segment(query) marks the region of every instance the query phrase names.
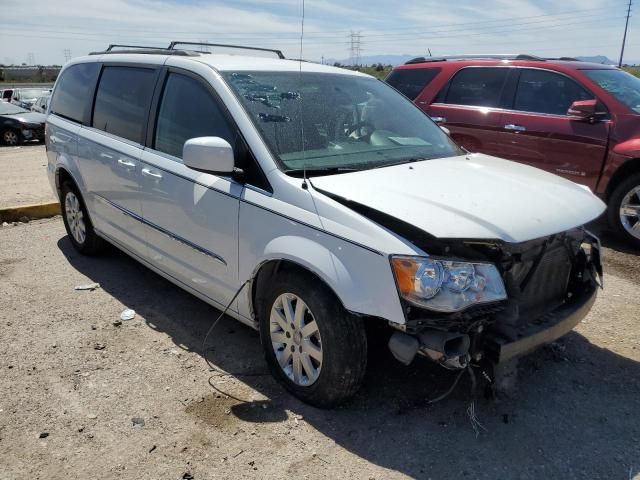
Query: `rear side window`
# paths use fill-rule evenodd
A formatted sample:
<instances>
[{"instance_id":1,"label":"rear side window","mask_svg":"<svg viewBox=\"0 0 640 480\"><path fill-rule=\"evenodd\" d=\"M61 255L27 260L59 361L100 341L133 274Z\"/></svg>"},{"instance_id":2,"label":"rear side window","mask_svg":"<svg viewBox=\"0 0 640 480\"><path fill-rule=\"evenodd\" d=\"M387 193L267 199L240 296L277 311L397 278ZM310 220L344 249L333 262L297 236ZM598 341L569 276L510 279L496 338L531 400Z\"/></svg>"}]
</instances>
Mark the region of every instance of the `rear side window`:
<instances>
[{"instance_id":1,"label":"rear side window","mask_svg":"<svg viewBox=\"0 0 640 480\"><path fill-rule=\"evenodd\" d=\"M142 144L147 114L153 91L155 80L155 70L151 69L130 67L108 67L104 67L99 83L96 96L93 118L93 127L123 138Z\"/></svg>"},{"instance_id":2,"label":"rear side window","mask_svg":"<svg viewBox=\"0 0 640 480\"><path fill-rule=\"evenodd\" d=\"M229 124L213 96L202 83L190 77L175 73L170 73L167 79L162 96L158 114L154 143L154 149L182 159L183 143L192 138L207 136L216 136L225 139L233 146L235 138L234 130Z\"/></svg>"},{"instance_id":3,"label":"rear side window","mask_svg":"<svg viewBox=\"0 0 640 480\"><path fill-rule=\"evenodd\" d=\"M445 98L444 103L450 104L491 107L496 107L500 106L500 100L502 92L509 70L508 68L466 68L459 71L452 79Z\"/></svg>"},{"instance_id":4,"label":"rear side window","mask_svg":"<svg viewBox=\"0 0 640 480\"><path fill-rule=\"evenodd\" d=\"M522 69L519 79L514 102L514 109L522 111L540 113L560 115L566 115L569 108L574 101L581 100L593 99L593 96L573 80L563 75L548 71L531 69Z\"/></svg>"},{"instance_id":5,"label":"rear side window","mask_svg":"<svg viewBox=\"0 0 640 480\"><path fill-rule=\"evenodd\" d=\"M100 68L100 64L96 63L81 63L69 67L63 72L54 92L51 102L51 112L67 119L87 125L89 122L90 110L93 94L93 90Z\"/></svg>"},{"instance_id":6,"label":"rear side window","mask_svg":"<svg viewBox=\"0 0 640 480\"><path fill-rule=\"evenodd\" d=\"M420 69L400 69L392 71L385 81L402 93L409 99L414 100L431 81L437 76L441 69L439 68L422 68Z\"/></svg>"}]
</instances>

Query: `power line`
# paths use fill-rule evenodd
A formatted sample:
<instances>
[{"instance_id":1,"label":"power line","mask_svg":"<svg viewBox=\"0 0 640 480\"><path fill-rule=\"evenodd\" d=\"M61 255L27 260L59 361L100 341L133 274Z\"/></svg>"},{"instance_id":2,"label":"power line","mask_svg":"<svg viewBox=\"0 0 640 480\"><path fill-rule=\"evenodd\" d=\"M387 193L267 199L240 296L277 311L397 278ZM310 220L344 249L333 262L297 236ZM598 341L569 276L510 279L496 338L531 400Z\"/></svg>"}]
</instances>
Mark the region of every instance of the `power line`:
<instances>
[{"instance_id":1,"label":"power line","mask_svg":"<svg viewBox=\"0 0 640 480\"><path fill-rule=\"evenodd\" d=\"M630 14L631 10L632 2L633 1L629 0L627 8L627 13L626 17L624 33L623 38L621 50L619 61L619 65L617 66L621 67L622 65L623 58L626 40L628 26Z\"/></svg>"}]
</instances>

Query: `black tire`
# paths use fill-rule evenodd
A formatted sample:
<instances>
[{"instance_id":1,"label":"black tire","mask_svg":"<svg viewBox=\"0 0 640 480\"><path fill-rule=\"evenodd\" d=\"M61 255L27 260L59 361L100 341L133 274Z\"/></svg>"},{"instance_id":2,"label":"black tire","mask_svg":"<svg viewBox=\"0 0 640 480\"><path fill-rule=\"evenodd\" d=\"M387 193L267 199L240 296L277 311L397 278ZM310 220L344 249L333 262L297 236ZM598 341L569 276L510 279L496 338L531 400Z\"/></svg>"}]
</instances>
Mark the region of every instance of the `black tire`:
<instances>
[{"instance_id":1,"label":"black tire","mask_svg":"<svg viewBox=\"0 0 640 480\"><path fill-rule=\"evenodd\" d=\"M23 138L21 132L16 129L8 128L3 130L1 135L2 141L5 145L11 146L15 146L19 145L23 142Z\"/></svg>"},{"instance_id":2,"label":"black tire","mask_svg":"<svg viewBox=\"0 0 640 480\"><path fill-rule=\"evenodd\" d=\"M260 335L267 363L273 376L285 389L304 402L319 407L333 407L351 398L361 386L366 371L367 359L367 338L362 320L346 312L332 291L313 275L297 271L286 270L282 272L276 280L267 286L268 291L260 297L264 299L259 307ZM305 386L299 385L289 378L278 362L271 338L271 327L270 314L276 300L284 293L296 295L307 305L315 320L321 337L322 362L319 374L314 382Z\"/></svg>"},{"instance_id":3,"label":"black tire","mask_svg":"<svg viewBox=\"0 0 640 480\"><path fill-rule=\"evenodd\" d=\"M620 183L615 189L609 199L608 210L608 220L611 227L617 235L635 248L640 249L640 236L636 237L626 229L622 222L620 215L620 211L621 205L626 195L633 189L640 186L640 173L635 173ZM640 196L636 196L635 199L640 204Z\"/></svg>"},{"instance_id":4,"label":"black tire","mask_svg":"<svg viewBox=\"0 0 640 480\"><path fill-rule=\"evenodd\" d=\"M62 186L61 191L61 209L65 227L69 238L75 249L83 255L96 255L104 251L106 246L106 242L96 234L87 211L86 206L82 197L74 183L70 181L65 181ZM78 200L79 208L82 213L82 220L84 224L84 240L76 238L72 230L72 226L74 222L73 213L70 213L67 207L67 199L71 194Z\"/></svg>"}]
</instances>

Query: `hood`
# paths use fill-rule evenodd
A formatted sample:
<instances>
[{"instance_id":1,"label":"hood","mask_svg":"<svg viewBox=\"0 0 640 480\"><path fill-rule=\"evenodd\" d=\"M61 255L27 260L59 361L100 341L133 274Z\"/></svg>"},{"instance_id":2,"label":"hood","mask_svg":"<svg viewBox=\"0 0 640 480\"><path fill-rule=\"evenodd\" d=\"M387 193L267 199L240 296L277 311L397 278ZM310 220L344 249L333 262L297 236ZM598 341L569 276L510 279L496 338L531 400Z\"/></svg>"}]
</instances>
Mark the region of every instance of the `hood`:
<instances>
[{"instance_id":1,"label":"hood","mask_svg":"<svg viewBox=\"0 0 640 480\"><path fill-rule=\"evenodd\" d=\"M36 112L26 112L18 114L10 115L8 117L16 120L23 123L34 124L44 124L46 120L46 115Z\"/></svg>"},{"instance_id":2,"label":"hood","mask_svg":"<svg viewBox=\"0 0 640 480\"><path fill-rule=\"evenodd\" d=\"M438 238L495 239L516 243L542 237L583 225L596 218L605 210L605 204L586 188L557 176L535 168L480 154L424 161L350 173L311 178L310 182L317 190L363 205L411 224Z\"/></svg>"}]
</instances>

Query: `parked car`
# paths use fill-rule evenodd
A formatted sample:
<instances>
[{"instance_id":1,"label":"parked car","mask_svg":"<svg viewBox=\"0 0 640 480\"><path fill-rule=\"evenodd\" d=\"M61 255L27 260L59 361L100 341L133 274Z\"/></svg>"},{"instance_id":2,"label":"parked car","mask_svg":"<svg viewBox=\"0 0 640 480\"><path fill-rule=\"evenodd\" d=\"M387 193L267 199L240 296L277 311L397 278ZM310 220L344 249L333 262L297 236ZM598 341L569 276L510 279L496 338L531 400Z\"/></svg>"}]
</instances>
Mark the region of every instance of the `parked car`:
<instances>
[{"instance_id":1,"label":"parked car","mask_svg":"<svg viewBox=\"0 0 640 480\"><path fill-rule=\"evenodd\" d=\"M46 116L40 113L30 112L22 108L12 104L4 102L0 102L0 137L4 144L13 146L29 140L44 140L44 128Z\"/></svg>"},{"instance_id":2,"label":"parked car","mask_svg":"<svg viewBox=\"0 0 640 480\"><path fill-rule=\"evenodd\" d=\"M32 105L34 104L39 97L46 93L50 93L50 89L34 88L17 88L19 89L14 89L12 98L11 99L11 103L15 104L30 111Z\"/></svg>"},{"instance_id":3,"label":"parked car","mask_svg":"<svg viewBox=\"0 0 640 480\"><path fill-rule=\"evenodd\" d=\"M406 95L435 120L450 130L453 139L468 150L503 157L552 172L589 187L608 203L608 218L613 230L640 249L640 79L612 66L582 62L571 59L544 59L526 55L492 58L418 58L394 69L386 81Z\"/></svg>"},{"instance_id":4,"label":"parked car","mask_svg":"<svg viewBox=\"0 0 640 480\"><path fill-rule=\"evenodd\" d=\"M47 93L37 98L33 105L31 107L31 111L43 113L46 113L48 106L51 94Z\"/></svg>"},{"instance_id":5,"label":"parked car","mask_svg":"<svg viewBox=\"0 0 640 480\"><path fill-rule=\"evenodd\" d=\"M582 227L605 211L605 205L588 189L541 170L481 154L467 154L404 96L368 75L328 66L276 58L258 58L180 50L173 46L168 49L101 52L69 62L61 72L54 89L47 120L48 173L54 191L61 199L64 223L71 243L81 254L96 254L109 242L185 290L260 332L266 360L275 378L295 396L317 406L332 406L352 396L362 383L367 362L366 324L388 326L390 352L404 364L420 354L451 370L470 368L470 361L498 366L568 332L586 315L595 300L601 267L597 239Z\"/></svg>"},{"instance_id":6,"label":"parked car","mask_svg":"<svg viewBox=\"0 0 640 480\"><path fill-rule=\"evenodd\" d=\"M1 92L1 100L7 102L11 102L11 100L13 93L13 89L3 89Z\"/></svg>"}]
</instances>

